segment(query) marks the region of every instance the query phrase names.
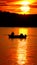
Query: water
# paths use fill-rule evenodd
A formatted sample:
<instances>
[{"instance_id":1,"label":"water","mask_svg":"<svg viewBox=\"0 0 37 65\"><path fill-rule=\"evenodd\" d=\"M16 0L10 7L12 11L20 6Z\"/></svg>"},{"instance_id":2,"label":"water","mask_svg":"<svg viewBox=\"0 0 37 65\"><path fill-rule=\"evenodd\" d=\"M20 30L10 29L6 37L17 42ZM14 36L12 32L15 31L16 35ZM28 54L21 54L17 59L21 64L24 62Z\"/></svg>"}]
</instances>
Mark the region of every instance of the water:
<instances>
[{"instance_id":1,"label":"water","mask_svg":"<svg viewBox=\"0 0 37 65\"><path fill-rule=\"evenodd\" d=\"M0 65L37 65L37 28L2 28L4 27L0 28L1 32L0 30ZM15 33L16 34L20 34L22 31L23 35L24 33L28 35L27 39L26 40L24 39L12 39L12 40L8 38L8 34L10 34L13 30ZM21 30L21 31L20 32L20 30Z\"/></svg>"}]
</instances>

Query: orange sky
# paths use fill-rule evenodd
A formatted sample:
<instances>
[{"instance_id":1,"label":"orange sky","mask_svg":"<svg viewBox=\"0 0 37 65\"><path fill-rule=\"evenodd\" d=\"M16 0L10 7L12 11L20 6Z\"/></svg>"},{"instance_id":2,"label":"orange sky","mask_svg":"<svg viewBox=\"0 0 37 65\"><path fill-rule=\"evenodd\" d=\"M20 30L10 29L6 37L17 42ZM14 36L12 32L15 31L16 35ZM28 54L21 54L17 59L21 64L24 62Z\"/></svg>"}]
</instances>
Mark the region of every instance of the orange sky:
<instances>
[{"instance_id":1,"label":"orange sky","mask_svg":"<svg viewBox=\"0 0 37 65\"><path fill-rule=\"evenodd\" d=\"M13 13L24 14L37 14L37 0L0 0L0 10L9 12Z\"/></svg>"}]
</instances>

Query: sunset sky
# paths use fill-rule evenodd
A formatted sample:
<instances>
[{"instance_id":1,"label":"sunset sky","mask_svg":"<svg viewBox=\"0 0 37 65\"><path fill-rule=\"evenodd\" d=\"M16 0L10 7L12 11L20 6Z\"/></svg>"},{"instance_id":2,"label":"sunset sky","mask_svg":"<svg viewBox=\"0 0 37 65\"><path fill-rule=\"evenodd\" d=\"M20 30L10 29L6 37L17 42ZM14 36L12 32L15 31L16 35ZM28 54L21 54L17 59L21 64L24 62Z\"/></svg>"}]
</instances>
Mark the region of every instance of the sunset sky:
<instances>
[{"instance_id":1,"label":"sunset sky","mask_svg":"<svg viewBox=\"0 0 37 65\"><path fill-rule=\"evenodd\" d=\"M0 0L0 10L3 11L14 13L23 14L37 14L37 0Z\"/></svg>"}]
</instances>

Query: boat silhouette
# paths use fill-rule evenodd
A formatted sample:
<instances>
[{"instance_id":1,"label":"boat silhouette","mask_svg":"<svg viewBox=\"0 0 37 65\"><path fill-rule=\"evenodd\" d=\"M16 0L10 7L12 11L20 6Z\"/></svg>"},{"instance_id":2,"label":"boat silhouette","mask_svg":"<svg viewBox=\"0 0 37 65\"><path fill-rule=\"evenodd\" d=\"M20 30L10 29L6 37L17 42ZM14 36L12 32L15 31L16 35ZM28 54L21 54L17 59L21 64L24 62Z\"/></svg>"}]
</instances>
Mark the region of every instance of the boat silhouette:
<instances>
[{"instance_id":1,"label":"boat silhouette","mask_svg":"<svg viewBox=\"0 0 37 65\"><path fill-rule=\"evenodd\" d=\"M14 38L18 38L22 39L25 38L26 40L27 35L26 34L24 35L22 34L18 35L14 35L14 32L12 32L11 35L8 35L10 39Z\"/></svg>"}]
</instances>

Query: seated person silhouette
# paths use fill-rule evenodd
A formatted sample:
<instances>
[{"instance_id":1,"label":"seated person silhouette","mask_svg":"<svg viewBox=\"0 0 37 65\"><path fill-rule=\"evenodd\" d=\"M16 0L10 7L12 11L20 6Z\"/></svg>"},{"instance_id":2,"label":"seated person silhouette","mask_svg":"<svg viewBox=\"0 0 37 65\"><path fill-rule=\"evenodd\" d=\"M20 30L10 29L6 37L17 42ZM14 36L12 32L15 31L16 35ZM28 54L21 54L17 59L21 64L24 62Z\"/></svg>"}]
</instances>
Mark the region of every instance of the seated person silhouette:
<instances>
[{"instance_id":1,"label":"seated person silhouette","mask_svg":"<svg viewBox=\"0 0 37 65\"><path fill-rule=\"evenodd\" d=\"M14 32L13 33L12 31L11 36L14 36Z\"/></svg>"}]
</instances>

